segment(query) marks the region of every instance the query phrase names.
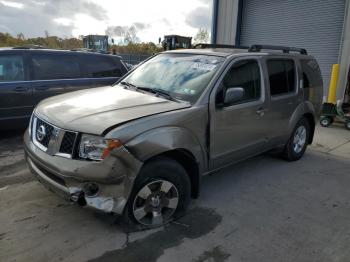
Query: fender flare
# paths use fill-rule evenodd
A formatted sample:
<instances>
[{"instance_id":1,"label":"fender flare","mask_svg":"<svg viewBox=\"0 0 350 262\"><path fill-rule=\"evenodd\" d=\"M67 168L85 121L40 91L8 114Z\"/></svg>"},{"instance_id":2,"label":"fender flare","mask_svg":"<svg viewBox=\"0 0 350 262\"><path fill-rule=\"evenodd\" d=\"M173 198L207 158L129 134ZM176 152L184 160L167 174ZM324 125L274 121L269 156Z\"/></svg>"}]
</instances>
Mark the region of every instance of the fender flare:
<instances>
[{"instance_id":1,"label":"fender flare","mask_svg":"<svg viewBox=\"0 0 350 262\"><path fill-rule=\"evenodd\" d=\"M298 105L298 106L294 111L289 121L288 126L288 137L290 137L293 131L295 126L302 116L306 115L307 114L311 114L315 124L316 122L316 116L315 109L312 103L308 101L306 101L302 103ZM314 131L314 127L310 127L313 129ZM312 132L312 136L313 138L313 130ZM312 138L311 139L312 142Z\"/></svg>"}]
</instances>

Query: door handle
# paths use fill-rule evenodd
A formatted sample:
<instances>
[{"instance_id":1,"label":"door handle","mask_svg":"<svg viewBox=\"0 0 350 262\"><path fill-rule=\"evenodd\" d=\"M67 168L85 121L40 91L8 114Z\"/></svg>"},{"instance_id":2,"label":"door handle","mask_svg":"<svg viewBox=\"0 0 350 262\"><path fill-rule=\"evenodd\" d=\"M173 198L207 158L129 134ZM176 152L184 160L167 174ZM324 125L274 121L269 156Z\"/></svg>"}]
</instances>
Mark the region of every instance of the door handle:
<instances>
[{"instance_id":1,"label":"door handle","mask_svg":"<svg viewBox=\"0 0 350 262\"><path fill-rule=\"evenodd\" d=\"M265 112L264 108L259 108L256 112L259 116L263 116Z\"/></svg>"},{"instance_id":2,"label":"door handle","mask_svg":"<svg viewBox=\"0 0 350 262\"><path fill-rule=\"evenodd\" d=\"M27 87L17 87L13 90L16 92L26 92L30 89Z\"/></svg>"}]
</instances>

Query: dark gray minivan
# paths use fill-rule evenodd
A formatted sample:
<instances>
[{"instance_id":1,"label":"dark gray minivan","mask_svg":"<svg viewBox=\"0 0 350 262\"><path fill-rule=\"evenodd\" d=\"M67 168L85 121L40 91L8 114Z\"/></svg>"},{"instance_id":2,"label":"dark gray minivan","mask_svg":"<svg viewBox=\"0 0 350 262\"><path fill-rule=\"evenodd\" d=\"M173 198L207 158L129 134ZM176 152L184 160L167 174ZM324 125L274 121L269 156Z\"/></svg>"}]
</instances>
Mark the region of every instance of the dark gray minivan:
<instances>
[{"instance_id":1,"label":"dark gray minivan","mask_svg":"<svg viewBox=\"0 0 350 262\"><path fill-rule=\"evenodd\" d=\"M0 48L0 130L13 129L27 125L34 107L42 100L48 97L72 91L89 88L110 85L114 83L127 72L127 68L119 56L89 52L62 50L39 49L23 48Z\"/></svg>"}]
</instances>

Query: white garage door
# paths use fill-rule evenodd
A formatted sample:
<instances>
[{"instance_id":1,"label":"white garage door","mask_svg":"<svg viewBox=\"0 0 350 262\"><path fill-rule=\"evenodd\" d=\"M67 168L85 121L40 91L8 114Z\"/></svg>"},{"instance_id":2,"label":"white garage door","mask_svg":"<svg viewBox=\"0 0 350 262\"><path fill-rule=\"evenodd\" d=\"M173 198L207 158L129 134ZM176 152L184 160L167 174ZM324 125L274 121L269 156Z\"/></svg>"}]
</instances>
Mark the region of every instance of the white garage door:
<instances>
[{"instance_id":1,"label":"white garage door","mask_svg":"<svg viewBox=\"0 0 350 262\"><path fill-rule=\"evenodd\" d=\"M242 20L240 40L240 45L263 44L292 46L306 48L311 55L315 56L320 65L323 77L325 90L327 95L332 64L338 63L338 57L342 34L345 5L345 0L264 0L243 0Z\"/></svg>"}]
</instances>

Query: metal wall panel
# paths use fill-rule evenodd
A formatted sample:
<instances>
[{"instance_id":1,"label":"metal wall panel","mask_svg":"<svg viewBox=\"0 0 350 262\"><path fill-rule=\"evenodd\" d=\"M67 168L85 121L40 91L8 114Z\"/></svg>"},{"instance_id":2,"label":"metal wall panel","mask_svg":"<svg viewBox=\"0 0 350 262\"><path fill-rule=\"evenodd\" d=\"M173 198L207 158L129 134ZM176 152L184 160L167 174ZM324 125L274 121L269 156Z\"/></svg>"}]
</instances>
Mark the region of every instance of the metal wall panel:
<instances>
[{"instance_id":1,"label":"metal wall panel","mask_svg":"<svg viewBox=\"0 0 350 262\"><path fill-rule=\"evenodd\" d=\"M327 95L332 64L338 63L338 58L341 41L344 20L345 0L306 0L244 0L243 7L241 31L241 45L263 44L293 46L306 48L310 54L316 57L320 65L323 76L325 89Z\"/></svg>"},{"instance_id":2,"label":"metal wall panel","mask_svg":"<svg viewBox=\"0 0 350 262\"><path fill-rule=\"evenodd\" d=\"M350 69L350 1L348 0L347 1L345 11L345 16L343 33L342 38L343 38L342 43L342 45L340 53L340 66L339 79L337 93L337 99L343 100L346 89L347 80L348 80L347 76ZM345 98L345 102L349 102L350 104L350 94L348 94Z\"/></svg>"},{"instance_id":3,"label":"metal wall panel","mask_svg":"<svg viewBox=\"0 0 350 262\"><path fill-rule=\"evenodd\" d=\"M224 44L233 45L235 42L236 31L237 21L237 12L238 0L219 0L218 5L217 29L217 36L216 43L219 44Z\"/></svg>"}]
</instances>

